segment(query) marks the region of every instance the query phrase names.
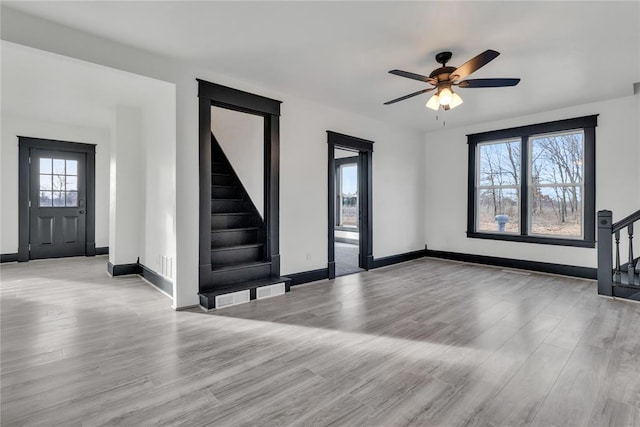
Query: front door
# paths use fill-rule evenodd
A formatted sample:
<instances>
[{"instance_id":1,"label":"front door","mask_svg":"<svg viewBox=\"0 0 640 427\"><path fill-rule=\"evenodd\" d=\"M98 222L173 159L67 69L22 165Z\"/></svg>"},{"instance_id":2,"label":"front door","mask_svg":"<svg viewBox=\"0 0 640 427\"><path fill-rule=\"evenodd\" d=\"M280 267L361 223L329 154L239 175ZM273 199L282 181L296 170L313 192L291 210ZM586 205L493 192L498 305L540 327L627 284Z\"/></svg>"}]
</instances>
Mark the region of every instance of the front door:
<instances>
[{"instance_id":1,"label":"front door","mask_svg":"<svg viewBox=\"0 0 640 427\"><path fill-rule=\"evenodd\" d=\"M30 210L29 219L29 231L30 259L48 258L85 255L86 245L86 178L87 162L85 153L47 150L30 148L29 189Z\"/></svg>"}]
</instances>

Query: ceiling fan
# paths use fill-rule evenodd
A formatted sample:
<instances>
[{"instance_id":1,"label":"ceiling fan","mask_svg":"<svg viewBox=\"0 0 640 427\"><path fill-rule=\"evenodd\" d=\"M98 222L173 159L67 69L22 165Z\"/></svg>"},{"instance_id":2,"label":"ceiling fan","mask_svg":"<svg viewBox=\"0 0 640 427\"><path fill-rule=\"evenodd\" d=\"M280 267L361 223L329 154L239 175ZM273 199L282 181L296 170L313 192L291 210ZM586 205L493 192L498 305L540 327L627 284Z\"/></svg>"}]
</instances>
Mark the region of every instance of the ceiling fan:
<instances>
[{"instance_id":1,"label":"ceiling fan","mask_svg":"<svg viewBox=\"0 0 640 427\"><path fill-rule=\"evenodd\" d=\"M442 106L445 111L456 107L463 103L462 98L452 90L453 86L461 88L480 88L516 86L519 82L520 78L490 78L462 80L497 57L499 52L492 50L486 50L468 61L458 68L446 65L452 57L452 53L448 51L439 52L434 59L443 66L432 71L428 77L410 72L399 70L390 70L391 74L428 83L434 86L392 100L384 103L384 105L389 105L418 95L436 90L437 92L426 102L426 107L437 110Z\"/></svg>"}]
</instances>

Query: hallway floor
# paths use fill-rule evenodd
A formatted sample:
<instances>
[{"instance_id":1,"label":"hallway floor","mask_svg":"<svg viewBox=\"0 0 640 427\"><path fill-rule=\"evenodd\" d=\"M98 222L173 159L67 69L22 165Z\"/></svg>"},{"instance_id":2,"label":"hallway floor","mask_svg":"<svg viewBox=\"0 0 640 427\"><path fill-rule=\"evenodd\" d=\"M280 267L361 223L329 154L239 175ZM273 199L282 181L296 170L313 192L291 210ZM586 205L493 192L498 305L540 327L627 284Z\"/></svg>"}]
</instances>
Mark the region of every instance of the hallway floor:
<instances>
[{"instance_id":1,"label":"hallway floor","mask_svg":"<svg viewBox=\"0 0 640 427\"><path fill-rule=\"evenodd\" d=\"M335 273L337 277L364 271L364 269L358 267L358 259L359 249L358 245L339 242L335 242Z\"/></svg>"},{"instance_id":2,"label":"hallway floor","mask_svg":"<svg viewBox=\"0 0 640 427\"><path fill-rule=\"evenodd\" d=\"M170 308L170 300L136 276L109 278L105 272L107 257L39 261L1 266L1 405L2 425L200 425L233 426L244 425L447 426L470 425L495 426L531 425L640 426L640 304L597 297L593 281L526 273L428 258L294 288L286 295L208 313L196 308L177 312Z\"/></svg>"}]
</instances>

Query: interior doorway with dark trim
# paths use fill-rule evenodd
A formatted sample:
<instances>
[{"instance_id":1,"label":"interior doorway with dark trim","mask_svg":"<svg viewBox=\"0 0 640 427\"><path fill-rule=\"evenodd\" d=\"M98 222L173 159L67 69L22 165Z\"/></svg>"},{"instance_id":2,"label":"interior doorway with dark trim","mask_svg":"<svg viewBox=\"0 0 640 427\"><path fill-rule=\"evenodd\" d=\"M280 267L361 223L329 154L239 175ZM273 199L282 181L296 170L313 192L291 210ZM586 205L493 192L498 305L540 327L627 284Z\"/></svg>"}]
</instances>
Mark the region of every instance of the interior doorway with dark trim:
<instances>
[{"instance_id":1,"label":"interior doorway with dark trim","mask_svg":"<svg viewBox=\"0 0 640 427\"><path fill-rule=\"evenodd\" d=\"M19 136L19 194L18 198L19 220L19 234L18 261L24 262L31 259L54 258L72 256L92 256L96 255L95 244L95 145L46 139Z\"/></svg>"},{"instance_id":2,"label":"interior doorway with dark trim","mask_svg":"<svg viewBox=\"0 0 640 427\"><path fill-rule=\"evenodd\" d=\"M328 268L330 280L338 275L349 274L372 268L373 255L372 234L372 166L373 141L366 140L330 131L327 131L328 137ZM345 177L346 168L351 167L350 176L355 172L357 191L353 192L353 183L345 189L345 179L353 180L353 177ZM353 156L338 155L338 160L336 154L345 151L353 152ZM354 252L353 242L357 239L357 256ZM346 204L349 209L344 210Z\"/></svg>"}]
</instances>

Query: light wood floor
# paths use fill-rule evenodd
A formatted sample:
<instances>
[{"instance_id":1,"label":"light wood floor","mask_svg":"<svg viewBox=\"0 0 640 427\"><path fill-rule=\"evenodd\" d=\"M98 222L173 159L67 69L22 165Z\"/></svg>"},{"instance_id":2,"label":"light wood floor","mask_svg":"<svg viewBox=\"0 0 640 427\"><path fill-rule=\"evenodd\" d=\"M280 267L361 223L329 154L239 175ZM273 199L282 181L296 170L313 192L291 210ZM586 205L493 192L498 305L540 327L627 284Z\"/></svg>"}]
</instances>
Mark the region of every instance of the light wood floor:
<instances>
[{"instance_id":1,"label":"light wood floor","mask_svg":"<svg viewBox=\"0 0 640 427\"><path fill-rule=\"evenodd\" d=\"M2 426L25 425L190 425L234 426L238 425L451 426L463 425L608 426L640 425L640 304L597 298L595 282L507 271L487 267L427 259L295 288L288 295L208 313L195 309L178 313L170 309L170 300L136 277L107 278L105 257L41 261L2 265L1 408Z\"/></svg>"}]
</instances>

